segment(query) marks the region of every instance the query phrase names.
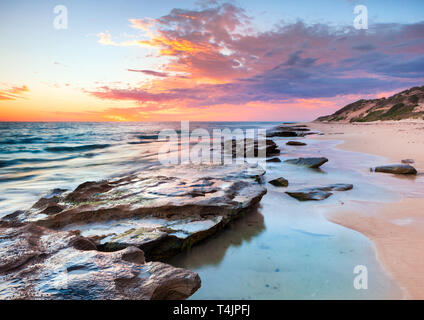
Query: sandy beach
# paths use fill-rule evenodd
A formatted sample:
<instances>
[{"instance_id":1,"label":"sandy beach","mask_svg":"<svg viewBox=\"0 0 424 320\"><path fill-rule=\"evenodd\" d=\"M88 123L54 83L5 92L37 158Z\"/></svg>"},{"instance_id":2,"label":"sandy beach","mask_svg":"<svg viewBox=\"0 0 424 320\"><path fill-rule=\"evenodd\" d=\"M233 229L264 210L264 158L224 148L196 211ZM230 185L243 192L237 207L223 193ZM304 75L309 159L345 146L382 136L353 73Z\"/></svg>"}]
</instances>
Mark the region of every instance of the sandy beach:
<instances>
[{"instance_id":1,"label":"sandy beach","mask_svg":"<svg viewBox=\"0 0 424 320\"><path fill-rule=\"evenodd\" d=\"M352 206L347 206L343 209L329 212L326 216L329 220L362 233L374 242L377 252L377 257L383 266L404 291L406 299L424 299L424 253L422 249L424 245L424 198L411 197L404 197L400 202L386 204L367 202L357 202ZM360 152L378 155L387 158L387 163L400 163L402 159L413 159L415 167L421 176L424 166L424 122L420 121L381 122L353 124L339 123L312 123L308 124L311 128L322 131L325 135L317 137L317 139L332 139L345 141L337 147L344 150Z\"/></svg>"},{"instance_id":2,"label":"sandy beach","mask_svg":"<svg viewBox=\"0 0 424 320\"><path fill-rule=\"evenodd\" d=\"M341 149L379 155L387 158L394 163L399 163L403 159L413 159L415 162L414 166L418 169L424 167L424 121L391 121L364 123L316 123L314 122L307 125L326 134L317 138L324 139L344 140L343 144L338 147Z\"/></svg>"}]
</instances>

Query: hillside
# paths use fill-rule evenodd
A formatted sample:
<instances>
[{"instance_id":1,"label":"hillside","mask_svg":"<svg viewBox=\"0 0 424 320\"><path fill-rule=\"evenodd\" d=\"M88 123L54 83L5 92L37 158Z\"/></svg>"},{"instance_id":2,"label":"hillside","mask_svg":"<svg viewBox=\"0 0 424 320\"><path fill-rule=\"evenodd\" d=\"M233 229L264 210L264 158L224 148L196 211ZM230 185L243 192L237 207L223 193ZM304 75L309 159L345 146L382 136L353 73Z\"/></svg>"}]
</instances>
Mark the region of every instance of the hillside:
<instances>
[{"instance_id":1,"label":"hillside","mask_svg":"<svg viewBox=\"0 0 424 320\"><path fill-rule=\"evenodd\" d=\"M396 94L387 98L384 97L379 99L366 100L362 99L348 105L337 111L331 115L320 117L314 121L327 121L350 122L367 122L381 120L424 119L424 86L419 87L414 87Z\"/></svg>"}]
</instances>

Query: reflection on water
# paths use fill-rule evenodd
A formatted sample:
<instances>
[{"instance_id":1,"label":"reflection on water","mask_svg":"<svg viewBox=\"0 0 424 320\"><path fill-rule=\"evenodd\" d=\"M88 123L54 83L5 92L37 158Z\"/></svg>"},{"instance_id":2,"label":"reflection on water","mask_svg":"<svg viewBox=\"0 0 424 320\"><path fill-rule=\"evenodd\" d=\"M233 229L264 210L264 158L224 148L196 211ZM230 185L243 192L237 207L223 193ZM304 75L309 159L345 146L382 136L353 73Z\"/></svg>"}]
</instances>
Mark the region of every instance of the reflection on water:
<instances>
[{"instance_id":1,"label":"reflection on water","mask_svg":"<svg viewBox=\"0 0 424 320\"><path fill-rule=\"evenodd\" d=\"M217 267L225 257L227 250L237 250L244 245L245 242L250 242L255 237L265 231L264 218L262 214L257 210L252 210L243 218L236 220L224 230L216 234L207 241L205 241L199 245L192 247L191 251L183 253L176 258L171 260L171 264L179 264L186 260L186 268L191 269L195 269L201 267L213 266Z\"/></svg>"}]
</instances>

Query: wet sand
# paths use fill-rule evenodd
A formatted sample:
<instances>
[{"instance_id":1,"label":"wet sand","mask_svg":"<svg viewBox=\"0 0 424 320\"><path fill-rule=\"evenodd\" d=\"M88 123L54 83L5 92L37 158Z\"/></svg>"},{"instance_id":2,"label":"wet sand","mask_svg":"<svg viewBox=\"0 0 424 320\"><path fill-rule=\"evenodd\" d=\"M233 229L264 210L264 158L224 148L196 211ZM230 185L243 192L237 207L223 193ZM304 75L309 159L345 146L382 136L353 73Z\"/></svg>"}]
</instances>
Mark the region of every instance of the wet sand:
<instances>
[{"instance_id":1,"label":"wet sand","mask_svg":"<svg viewBox=\"0 0 424 320\"><path fill-rule=\"evenodd\" d=\"M320 139L332 139L345 141L340 147L344 150L362 152L382 156L387 158L394 163L399 163L403 159L409 159L411 158L415 160L415 167L424 169L424 121L417 120L415 121L392 121L350 124L344 123L309 123L308 126L326 134L317 138Z\"/></svg>"},{"instance_id":2,"label":"wet sand","mask_svg":"<svg viewBox=\"0 0 424 320\"><path fill-rule=\"evenodd\" d=\"M329 220L362 233L374 242L377 252L377 257L383 266L405 292L405 299L424 299L424 198L419 192L404 195L400 201L386 204L369 202L360 202L356 201L346 205L344 209L329 210L326 216ZM346 150L380 155L387 159L387 163L399 163L403 159L410 158L415 160L415 166L420 173L414 182L421 181L424 164L424 122L395 122L364 124L323 124L313 123L309 126L326 134L316 138L326 140L330 139L343 140L343 144L336 147ZM421 188L419 183L416 188Z\"/></svg>"}]
</instances>

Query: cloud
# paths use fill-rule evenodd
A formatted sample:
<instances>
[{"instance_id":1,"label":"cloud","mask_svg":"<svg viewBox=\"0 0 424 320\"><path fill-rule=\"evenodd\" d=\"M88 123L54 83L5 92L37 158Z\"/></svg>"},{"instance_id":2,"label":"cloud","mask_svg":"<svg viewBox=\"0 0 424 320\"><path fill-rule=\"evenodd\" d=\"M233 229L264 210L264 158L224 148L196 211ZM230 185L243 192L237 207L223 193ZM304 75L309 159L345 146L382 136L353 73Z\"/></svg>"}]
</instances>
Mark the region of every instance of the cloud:
<instances>
[{"instance_id":1,"label":"cloud","mask_svg":"<svg viewBox=\"0 0 424 320\"><path fill-rule=\"evenodd\" d=\"M116 43L111 40L111 35L108 33L98 33L97 35L99 38L98 43L102 44L103 45L116 45Z\"/></svg>"},{"instance_id":2,"label":"cloud","mask_svg":"<svg viewBox=\"0 0 424 320\"><path fill-rule=\"evenodd\" d=\"M22 95L22 94L30 91L28 87L25 85L23 85L19 87L15 86L9 89L4 90L0 90L0 101L3 100L3 101L8 100L16 100L20 98L24 98Z\"/></svg>"},{"instance_id":3,"label":"cloud","mask_svg":"<svg viewBox=\"0 0 424 320\"><path fill-rule=\"evenodd\" d=\"M312 99L331 98L339 96L366 95L422 84L424 77L424 22L412 24L372 24L368 30L356 30L351 26L329 26L321 23L310 25L300 21L290 24L278 24L270 30L261 32L256 30L251 19L243 9L233 4L214 1L203 2L197 10L172 9L170 13L159 18L130 19L131 27L141 32L138 40L118 43L121 45L134 45L152 48L157 56L167 59L161 71L128 69L133 72L140 72L157 77L153 86L118 88L107 86L86 91L100 99L134 101L149 108L163 109L165 103L178 101L181 108L200 108L206 106L229 104L238 105L263 102L276 103L298 99L308 99L299 101L318 101ZM115 45L108 34L101 34L101 44Z\"/></svg>"},{"instance_id":4,"label":"cloud","mask_svg":"<svg viewBox=\"0 0 424 320\"><path fill-rule=\"evenodd\" d=\"M127 71L132 72L145 73L143 74L159 77L168 77L169 75L167 73L154 71L152 70L141 70L131 69L127 69Z\"/></svg>"},{"instance_id":5,"label":"cloud","mask_svg":"<svg viewBox=\"0 0 424 320\"><path fill-rule=\"evenodd\" d=\"M126 88L122 89L116 88L112 88L108 86L104 86L95 91L85 91L88 93L96 97L101 99L114 100L129 100L143 102L157 102L174 100L182 98L171 92L158 94L151 93L143 89L135 88Z\"/></svg>"}]
</instances>

